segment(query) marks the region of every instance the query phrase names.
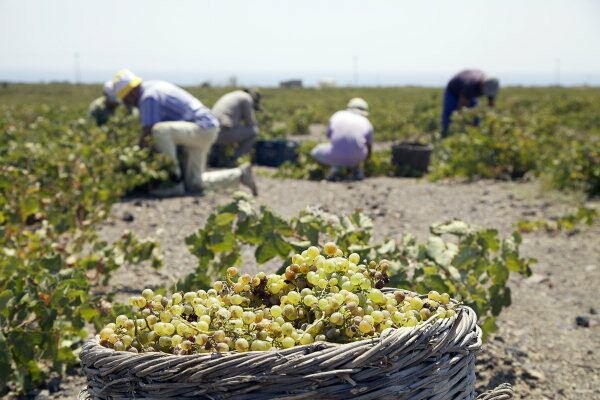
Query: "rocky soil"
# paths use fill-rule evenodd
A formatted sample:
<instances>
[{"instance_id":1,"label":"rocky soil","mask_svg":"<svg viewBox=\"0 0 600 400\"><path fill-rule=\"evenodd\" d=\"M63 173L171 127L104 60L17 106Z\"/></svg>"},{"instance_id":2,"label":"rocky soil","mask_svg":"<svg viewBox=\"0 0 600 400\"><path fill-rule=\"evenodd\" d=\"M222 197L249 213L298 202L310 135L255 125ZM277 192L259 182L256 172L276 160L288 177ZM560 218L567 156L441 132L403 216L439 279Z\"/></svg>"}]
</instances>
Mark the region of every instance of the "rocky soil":
<instances>
[{"instance_id":1,"label":"rocky soil","mask_svg":"<svg viewBox=\"0 0 600 400\"><path fill-rule=\"evenodd\" d=\"M537 258L538 262L533 268L534 273L530 278L513 277L510 282L513 304L501 314L498 321L499 329L486 343L478 359L478 391L484 391L506 381L514 385L517 399L600 399L600 322L598 298L600 283L600 222L593 227L581 226L573 232L552 234L545 232L525 234L521 251L524 256ZM259 202L269 206L282 216L289 218L308 205L317 205L341 215L360 208L375 220L374 241L398 237L409 232L421 239L427 238L429 224L442 220L457 218L485 227L497 228L504 235L511 233L520 218L547 218L564 214L572 204L572 199L542 191L535 182L513 183L488 182L464 183L449 182L431 183L421 180L390 178L374 178L359 182L338 183L279 180L258 176ZM146 287L172 282L195 269L196 259L185 249L184 238L201 227L216 205L227 202L231 193L212 193L202 197L183 197L167 199L128 199L114 206L110 217L101 228L100 235L107 240L116 238L127 228L142 237L152 237L160 240L166 266L157 272L144 267L131 267L119 271L112 280L111 287L125 297ZM42 392L38 398L74 398L85 383L82 376L71 376L61 384L61 389L55 393ZM591 202L587 205L600 209L600 204ZM249 271L257 268L249 262Z\"/></svg>"}]
</instances>

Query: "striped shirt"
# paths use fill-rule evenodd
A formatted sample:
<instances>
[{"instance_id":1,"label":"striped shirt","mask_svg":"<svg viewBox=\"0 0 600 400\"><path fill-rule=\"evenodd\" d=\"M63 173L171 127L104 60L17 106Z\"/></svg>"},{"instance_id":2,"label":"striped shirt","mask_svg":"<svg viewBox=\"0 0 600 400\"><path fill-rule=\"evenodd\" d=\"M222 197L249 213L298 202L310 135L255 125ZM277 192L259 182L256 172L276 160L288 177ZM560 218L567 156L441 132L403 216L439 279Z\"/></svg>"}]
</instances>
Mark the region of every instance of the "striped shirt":
<instances>
[{"instance_id":1,"label":"striped shirt","mask_svg":"<svg viewBox=\"0 0 600 400\"><path fill-rule=\"evenodd\" d=\"M194 122L202 128L210 128L219 126L218 121L208 108L188 92L181 88L165 81L152 80L142 82L141 87L140 99L138 104L140 112L140 119L142 127L150 127L159 122L172 121L181 121Z\"/></svg>"}]
</instances>

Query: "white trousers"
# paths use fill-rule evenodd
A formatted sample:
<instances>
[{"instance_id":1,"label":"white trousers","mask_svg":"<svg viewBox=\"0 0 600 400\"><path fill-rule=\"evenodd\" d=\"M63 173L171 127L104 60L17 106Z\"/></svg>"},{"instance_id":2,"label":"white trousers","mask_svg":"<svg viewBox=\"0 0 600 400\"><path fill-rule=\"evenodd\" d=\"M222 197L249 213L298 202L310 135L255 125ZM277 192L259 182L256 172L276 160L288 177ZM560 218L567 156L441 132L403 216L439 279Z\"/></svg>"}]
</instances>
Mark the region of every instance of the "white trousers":
<instances>
[{"instance_id":1,"label":"white trousers","mask_svg":"<svg viewBox=\"0 0 600 400\"><path fill-rule=\"evenodd\" d=\"M205 172L208 154L212 145L217 138L219 127L203 128L194 123L183 121L169 121L155 124L152 128L152 133L157 151L166 155L173 160L173 174L178 177L182 177L182 171L177 158L177 145L182 146L185 154L185 166L183 172L184 181L188 190L198 189L213 190L238 185L242 172L239 168L217 171Z\"/></svg>"}]
</instances>

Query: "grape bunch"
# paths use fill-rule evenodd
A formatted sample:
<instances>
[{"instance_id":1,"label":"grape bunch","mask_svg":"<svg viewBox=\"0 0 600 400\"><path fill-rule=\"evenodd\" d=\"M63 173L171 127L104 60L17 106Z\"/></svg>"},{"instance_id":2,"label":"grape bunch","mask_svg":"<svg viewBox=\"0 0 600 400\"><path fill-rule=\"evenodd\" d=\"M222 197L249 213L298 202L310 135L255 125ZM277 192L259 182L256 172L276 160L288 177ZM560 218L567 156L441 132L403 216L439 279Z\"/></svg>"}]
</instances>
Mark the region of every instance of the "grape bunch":
<instances>
[{"instance_id":1,"label":"grape bunch","mask_svg":"<svg viewBox=\"0 0 600 400\"><path fill-rule=\"evenodd\" d=\"M352 253L347 257L331 242L324 245L323 254L315 245L292 257L292 262L281 275L260 272L255 275L241 274L235 266L228 269L225 280L214 282L211 289L182 293L174 293L170 298L146 289L138 296L129 298L136 317L120 315L99 332L100 344L115 350L137 352L159 351L182 355L196 353L262 351L288 348L320 341L343 343L379 336L384 330L405 327L414 327L435 319L452 318L456 312L448 294L431 291L426 297L399 290L381 290L388 281L389 261L362 263L358 254Z\"/></svg>"}]
</instances>

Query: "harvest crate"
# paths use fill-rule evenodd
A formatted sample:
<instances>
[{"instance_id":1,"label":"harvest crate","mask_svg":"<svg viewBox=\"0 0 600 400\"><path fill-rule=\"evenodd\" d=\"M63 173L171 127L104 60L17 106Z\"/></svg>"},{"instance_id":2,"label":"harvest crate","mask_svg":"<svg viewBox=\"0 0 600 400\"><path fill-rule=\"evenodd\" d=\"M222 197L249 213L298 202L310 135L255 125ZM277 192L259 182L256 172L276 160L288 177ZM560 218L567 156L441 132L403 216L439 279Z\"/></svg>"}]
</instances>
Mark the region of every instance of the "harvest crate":
<instances>
[{"instance_id":1,"label":"harvest crate","mask_svg":"<svg viewBox=\"0 0 600 400\"><path fill-rule=\"evenodd\" d=\"M403 142L392 145L392 163L395 168L396 176L421 176L427 173L430 161L432 150L432 145L424 144L417 142L411 142L403 141Z\"/></svg>"},{"instance_id":2,"label":"harvest crate","mask_svg":"<svg viewBox=\"0 0 600 400\"><path fill-rule=\"evenodd\" d=\"M257 165L276 167L280 166L283 162L288 161L296 162L298 155L298 149L299 145L298 142L286 139L269 139L267 140L258 140L255 145L255 161Z\"/></svg>"},{"instance_id":3,"label":"harvest crate","mask_svg":"<svg viewBox=\"0 0 600 400\"><path fill-rule=\"evenodd\" d=\"M263 399L406 399L410 400L433 399L475 399L475 356L481 346L481 330L477 325L474 310L464 306L458 306L456 315L450 319L441 319L413 328L390 329L377 338L341 344L322 342L275 351L214 353L179 356L156 352L142 353L120 352L100 346L97 338L86 343L80 355L84 373L87 377L87 389L81 393L80 399L149 398L238 399ZM504 386L498 390L482 394L479 398L489 400L512 399L512 388Z\"/></svg>"}]
</instances>

